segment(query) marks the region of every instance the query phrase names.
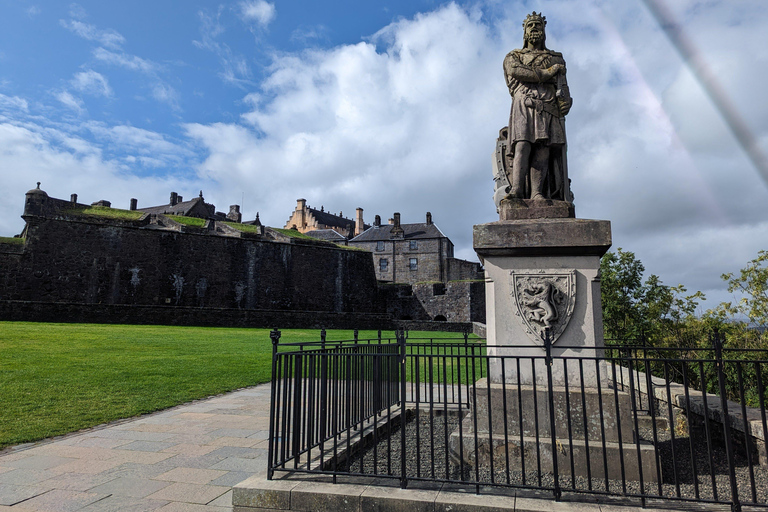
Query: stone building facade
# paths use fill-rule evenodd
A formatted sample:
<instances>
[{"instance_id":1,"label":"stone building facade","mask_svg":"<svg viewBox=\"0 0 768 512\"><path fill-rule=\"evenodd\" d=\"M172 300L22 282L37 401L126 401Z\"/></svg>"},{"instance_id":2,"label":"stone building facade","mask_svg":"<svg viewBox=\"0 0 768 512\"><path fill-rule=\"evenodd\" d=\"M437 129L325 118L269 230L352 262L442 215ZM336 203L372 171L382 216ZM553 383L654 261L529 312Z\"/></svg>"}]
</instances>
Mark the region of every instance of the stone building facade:
<instances>
[{"instance_id":1,"label":"stone building facade","mask_svg":"<svg viewBox=\"0 0 768 512\"><path fill-rule=\"evenodd\" d=\"M327 211L321 206L320 210L308 206L305 199L298 199L296 207L283 229L295 229L302 233L311 234L315 231L322 232L315 235L319 239L332 234L321 233L329 230L335 232L334 239L338 234L348 239L358 235L371 226L363 223L363 208L356 208L356 220L344 218L341 211L338 216Z\"/></svg>"},{"instance_id":2,"label":"stone building facade","mask_svg":"<svg viewBox=\"0 0 768 512\"><path fill-rule=\"evenodd\" d=\"M373 226L349 241L349 245L370 251L372 255L377 279L384 282L409 284L466 280L483 280L481 264L454 258L454 246L450 239L433 223L431 213L427 212L425 223L401 224L399 213L395 213L391 223L382 225L378 217Z\"/></svg>"}]
</instances>

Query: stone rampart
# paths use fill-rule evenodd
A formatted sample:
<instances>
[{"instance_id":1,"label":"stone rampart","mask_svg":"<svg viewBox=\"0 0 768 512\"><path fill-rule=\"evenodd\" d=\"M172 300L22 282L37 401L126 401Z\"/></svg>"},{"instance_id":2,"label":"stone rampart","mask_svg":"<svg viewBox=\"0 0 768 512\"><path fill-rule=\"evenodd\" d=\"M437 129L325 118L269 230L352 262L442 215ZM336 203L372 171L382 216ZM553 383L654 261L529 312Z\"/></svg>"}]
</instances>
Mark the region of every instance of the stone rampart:
<instances>
[{"instance_id":1,"label":"stone rampart","mask_svg":"<svg viewBox=\"0 0 768 512\"><path fill-rule=\"evenodd\" d=\"M25 210L25 242L23 246L4 244L0 251L0 300L17 303L0 309L3 319L16 318L22 302L43 315L42 303L59 304L49 311L62 311L75 305L112 306L153 306L174 324L167 307L188 308L210 311L266 310L318 315L377 314L384 310L377 297L377 287L370 256L367 252L345 250L328 244L296 240L278 241L255 237L221 236L211 229L193 229L188 226L172 229L147 222L147 218L131 221L51 215L48 210L32 216ZM127 317L154 319L154 312L145 314L123 313ZM75 308L81 311L80 318L87 317L87 309ZM230 312L223 316L238 317ZM216 324L211 319L203 324Z\"/></svg>"}]
</instances>

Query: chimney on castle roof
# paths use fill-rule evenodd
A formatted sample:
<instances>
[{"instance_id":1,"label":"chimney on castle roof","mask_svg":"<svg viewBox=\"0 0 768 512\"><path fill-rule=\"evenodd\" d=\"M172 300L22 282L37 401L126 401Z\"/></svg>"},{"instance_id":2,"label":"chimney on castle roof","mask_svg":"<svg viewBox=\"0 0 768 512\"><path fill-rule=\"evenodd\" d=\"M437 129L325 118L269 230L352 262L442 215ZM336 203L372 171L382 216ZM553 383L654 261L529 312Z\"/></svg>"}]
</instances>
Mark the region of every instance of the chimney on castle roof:
<instances>
[{"instance_id":1,"label":"chimney on castle roof","mask_svg":"<svg viewBox=\"0 0 768 512\"><path fill-rule=\"evenodd\" d=\"M393 226L390 232L392 238L402 238L404 234L404 230L401 226L400 219L400 212L394 213Z\"/></svg>"},{"instance_id":2,"label":"chimney on castle roof","mask_svg":"<svg viewBox=\"0 0 768 512\"><path fill-rule=\"evenodd\" d=\"M426 215L426 223L427 225L431 225L433 224L431 212L427 212Z\"/></svg>"},{"instance_id":3,"label":"chimney on castle roof","mask_svg":"<svg viewBox=\"0 0 768 512\"><path fill-rule=\"evenodd\" d=\"M137 210L137 199L135 198L131 198L130 201L130 210Z\"/></svg>"},{"instance_id":4,"label":"chimney on castle roof","mask_svg":"<svg viewBox=\"0 0 768 512\"><path fill-rule=\"evenodd\" d=\"M241 223L242 219L242 215L240 212L240 205L230 205L230 212L226 215L226 219L237 223Z\"/></svg>"},{"instance_id":5,"label":"chimney on castle roof","mask_svg":"<svg viewBox=\"0 0 768 512\"><path fill-rule=\"evenodd\" d=\"M301 198L297 200L297 205L296 210L299 214L298 222L303 230L306 226L307 221L305 209L307 208L306 199Z\"/></svg>"},{"instance_id":6,"label":"chimney on castle roof","mask_svg":"<svg viewBox=\"0 0 768 512\"><path fill-rule=\"evenodd\" d=\"M70 201L72 204L77 203L78 194L71 194Z\"/></svg>"},{"instance_id":7,"label":"chimney on castle roof","mask_svg":"<svg viewBox=\"0 0 768 512\"><path fill-rule=\"evenodd\" d=\"M170 206L175 206L180 200L178 194L175 192L171 192L170 195Z\"/></svg>"},{"instance_id":8,"label":"chimney on castle roof","mask_svg":"<svg viewBox=\"0 0 768 512\"><path fill-rule=\"evenodd\" d=\"M381 219L380 215L375 215L374 224L375 227L380 227L381 225Z\"/></svg>"},{"instance_id":9,"label":"chimney on castle roof","mask_svg":"<svg viewBox=\"0 0 768 512\"><path fill-rule=\"evenodd\" d=\"M358 207L356 210L356 217L355 236L361 234L364 230L363 209Z\"/></svg>"}]
</instances>

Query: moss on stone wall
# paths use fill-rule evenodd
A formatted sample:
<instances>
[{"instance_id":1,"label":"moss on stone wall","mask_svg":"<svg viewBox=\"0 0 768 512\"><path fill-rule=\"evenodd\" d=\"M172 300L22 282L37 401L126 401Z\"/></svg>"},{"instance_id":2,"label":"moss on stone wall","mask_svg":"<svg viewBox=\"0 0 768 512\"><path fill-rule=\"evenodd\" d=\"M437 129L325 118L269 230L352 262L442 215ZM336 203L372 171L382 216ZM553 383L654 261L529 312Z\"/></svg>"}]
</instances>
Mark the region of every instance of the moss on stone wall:
<instances>
[{"instance_id":1,"label":"moss on stone wall","mask_svg":"<svg viewBox=\"0 0 768 512\"><path fill-rule=\"evenodd\" d=\"M0 237L0 243L10 244L15 245L23 245L25 241L25 238L10 237Z\"/></svg>"},{"instance_id":2,"label":"moss on stone wall","mask_svg":"<svg viewBox=\"0 0 768 512\"><path fill-rule=\"evenodd\" d=\"M67 209L62 212L67 215L83 215L125 220L139 220L144 214L144 212L129 210L116 209L103 206L87 206L85 207L80 207Z\"/></svg>"},{"instance_id":3,"label":"moss on stone wall","mask_svg":"<svg viewBox=\"0 0 768 512\"><path fill-rule=\"evenodd\" d=\"M175 215L167 215L168 218L174 221L184 225L201 228L205 226L206 220L201 218L194 217L190 217Z\"/></svg>"},{"instance_id":4,"label":"moss on stone wall","mask_svg":"<svg viewBox=\"0 0 768 512\"><path fill-rule=\"evenodd\" d=\"M273 228L268 228L279 233L283 235L288 236L294 238L308 240L316 241L318 240L300 232L296 230L291 229Z\"/></svg>"},{"instance_id":5,"label":"moss on stone wall","mask_svg":"<svg viewBox=\"0 0 768 512\"><path fill-rule=\"evenodd\" d=\"M250 233L261 234L261 226L246 224L239 223L235 222L225 221L223 223L230 227L242 232L246 233Z\"/></svg>"}]
</instances>

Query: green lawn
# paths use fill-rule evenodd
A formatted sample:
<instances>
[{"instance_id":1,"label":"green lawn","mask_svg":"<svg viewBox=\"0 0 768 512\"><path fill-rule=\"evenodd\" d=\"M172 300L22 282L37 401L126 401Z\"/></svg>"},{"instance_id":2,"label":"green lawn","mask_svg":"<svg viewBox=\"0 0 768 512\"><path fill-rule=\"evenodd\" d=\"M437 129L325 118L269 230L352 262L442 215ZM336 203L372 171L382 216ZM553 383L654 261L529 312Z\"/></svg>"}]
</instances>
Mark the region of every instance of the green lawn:
<instances>
[{"instance_id":1,"label":"green lawn","mask_svg":"<svg viewBox=\"0 0 768 512\"><path fill-rule=\"evenodd\" d=\"M268 329L223 328L10 322L0 322L0 448L62 434L106 422L166 408L200 398L269 381L271 369L271 344ZM319 339L319 330L284 330L281 342L314 341ZM328 331L328 339L352 339L352 331ZM412 332L412 336L450 336L449 334ZM360 331L360 338L376 337L376 331Z\"/></svg>"}]
</instances>

